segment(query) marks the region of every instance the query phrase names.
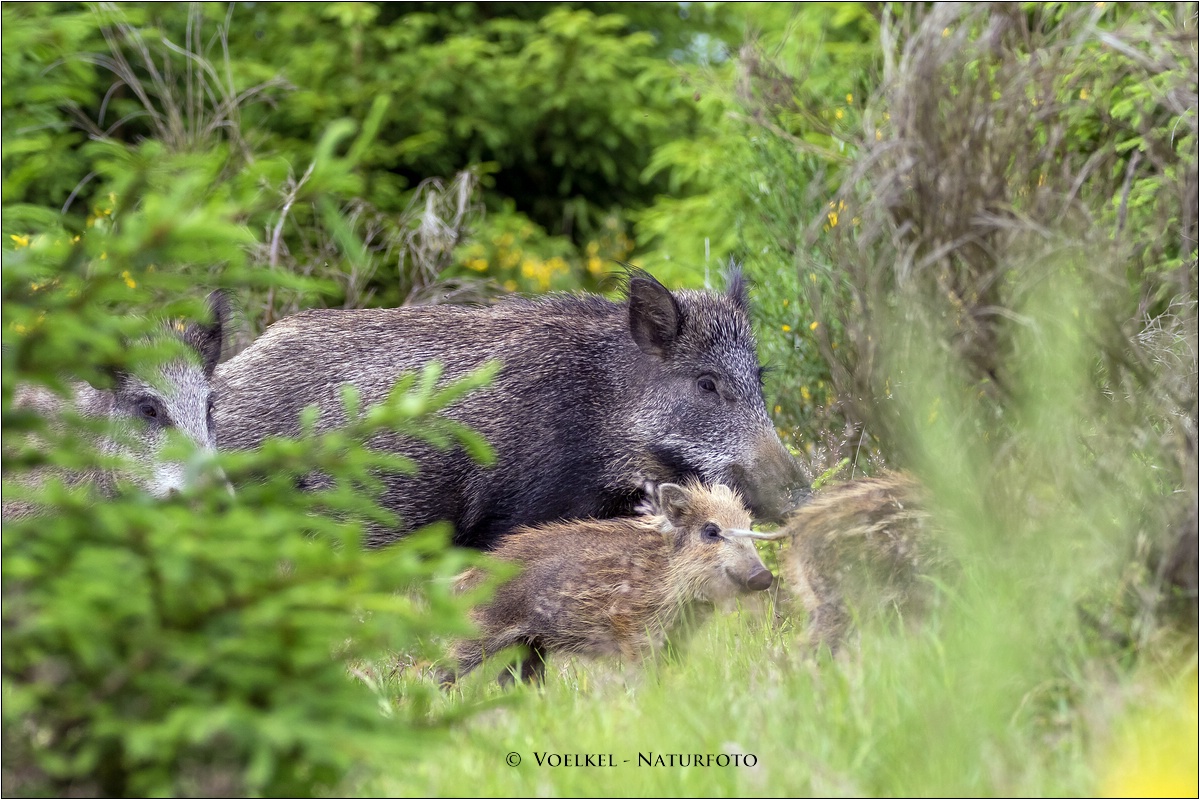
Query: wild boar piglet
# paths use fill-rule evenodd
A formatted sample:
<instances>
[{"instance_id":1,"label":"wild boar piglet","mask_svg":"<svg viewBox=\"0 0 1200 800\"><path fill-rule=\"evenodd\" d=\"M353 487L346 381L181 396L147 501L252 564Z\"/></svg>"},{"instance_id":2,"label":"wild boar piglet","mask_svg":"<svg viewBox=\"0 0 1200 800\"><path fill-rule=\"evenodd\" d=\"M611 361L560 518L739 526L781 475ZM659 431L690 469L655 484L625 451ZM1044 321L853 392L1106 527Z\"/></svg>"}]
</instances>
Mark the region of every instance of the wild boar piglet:
<instances>
[{"instance_id":1,"label":"wild boar piglet","mask_svg":"<svg viewBox=\"0 0 1200 800\"><path fill-rule=\"evenodd\" d=\"M654 491L650 514L627 518L571 521L519 529L503 539L493 553L497 558L518 563L522 572L499 588L491 601L475 610L473 617L483 636L457 644L451 652L460 676L479 666L483 658L515 645L526 648L519 669L521 680L542 678L547 653L562 652L593 656L616 655L635 662L656 652L687 624L698 622L716 602L738 594L767 589L773 580L754 547L750 516L738 492L723 485L707 487L695 482L682 485L661 483ZM479 584L484 574L473 568L459 577L460 590ZM443 682L453 683L454 675L443 674Z\"/></svg>"}]
</instances>

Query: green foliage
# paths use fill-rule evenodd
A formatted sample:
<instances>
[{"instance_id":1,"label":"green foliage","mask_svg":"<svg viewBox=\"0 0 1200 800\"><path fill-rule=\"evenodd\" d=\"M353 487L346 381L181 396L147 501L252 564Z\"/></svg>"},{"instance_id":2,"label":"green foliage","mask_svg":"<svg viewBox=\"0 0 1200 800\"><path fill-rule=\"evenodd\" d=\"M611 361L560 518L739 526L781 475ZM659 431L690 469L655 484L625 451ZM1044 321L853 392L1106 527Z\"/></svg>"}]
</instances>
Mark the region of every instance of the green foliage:
<instances>
[{"instance_id":1,"label":"green foliage","mask_svg":"<svg viewBox=\"0 0 1200 800\"><path fill-rule=\"evenodd\" d=\"M1031 497L1081 497L1112 492L1141 504L1136 514L1107 509L1104 522L1123 520L1100 550L1123 553L1119 583L1135 592L1111 591L1097 603L1110 637L1143 643L1171 591L1193 596L1194 532L1194 479L1196 259L1195 50L1183 45L1195 34L1195 16L1181 7L1154 6L1108 12L1102 7L1036 6L1019 15L961 8L908 8L884 22L880 88L866 99L854 130L847 130L844 160L786 124L803 77L759 53L745 59L749 85L740 98L754 114L762 173L782 177L783 190L761 195L766 253L792 268L760 274L765 316L797 340L792 353L807 362L784 368L793 393L776 401L779 415L804 414L814 385L827 390L819 401L855 425L833 448L814 435L807 439L815 475L841 458L877 449L906 466L944 462L947 485L974 472L973 490L986 485L986 476L1006 476L990 518L1004 521L1002 510ZM1056 481L1061 458L1081 441L1089 443L1079 458L1115 483L1103 491ZM1070 389L1067 421L1050 412L1061 365L1035 372L1050 348L1071 356L1071 375L1087 379ZM954 422L930 456L922 438L948 414ZM1048 465L1030 453L1034 441L1059 443ZM1060 421L1045 428L1024 416L1031 407ZM1052 320L1041 303L1049 297L1064 320ZM999 524L991 535L1010 539L1010 527Z\"/></svg>"},{"instance_id":2,"label":"green foliage","mask_svg":"<svg viewBox=\"0 0 1200 800\"><path fill-rule=\"evenodd\" d=\"M363 449L362 442L376 430L401 430L442 447L463 446L483 460L491 451L476 435L435 412L489 378L494 369L443 387L434 367L400 380L387 403L358 412L354 396L344 398L353 424L332 434L268 441L260 451L225 455L219 464L240 491L231 496L221 483L158 503L140 495L103 500L53 481L37 488L38 515L5 522L3 683L6 786L22 794L78 792L108 795L308 794L332 790L370 754L412 755L423 747L431 721L411 706L398 708L346 674L346 661L375 657L391 647L418 648L433 635L466 632L462 602L450 594L451 577L471 560L446 546L446 529L426 530L385 551L366 551L360 544L366 521L395 524L372 503L381 470L413 470L408 460ZM80 291L65 310L56 301L73 294L66 264L59 284L9 305L10 277L22 274L5 263L5 320L34 314L30 332L6 324L4 438L11 443L37 422L11 408L11 388L18 383L56 383L61 369L86 374L72 345L89 335L93 354L112 353L112 363L133 367L120 337L133 327L128 317L101 314L100 290ZM43 429L44 464L79 470L101 463L95 452L71 450ZM5 451L5 498L21 495L22 464ZM193 232L185 225L164 232L163 252L187 252ZM328 490L302 493L297 481L315 469L334 478ZM156 198L148 195L122 218L134 232ZM186 447L167 453L201 466ZM111 291L128 288L118 280L92 282ZM69 429L64 441L80 446Z\"/></svg>"},{"instance_id":3,"label":"green foliage","mask_svg":"<svg viewBox=\"0 0 1200 800\"><path fill-rule=\"evenodd\" d=\"M400 706L354 675L353 664L396 649L423 654L437 637L467 632L462 600L451 595L451 576L476 559L448 547L445 527L423 531L384 551L362 548L364 525L396 523L374 503L381 471L414 469L406 459L365 449L362 443L376 430L396 430L488 460L491 449L475 434L436 412L488 380L494 369L445 385L436 367L401 379L385 404L360 410L352 393L344 398L352 425L335 433L268 442L259 452L224 454L217 464L179 441L164 454L210 480L158 503L139 492L102 498L83 477L98 469L137 470L96 451L96 439L108 426L64 413L53 426L13 404L17 387L43 386L69 395L68 379L110 386L113 370L149 373L153 364L183 354L156 334L165 318L200 319L204 286L314 298L325 286L286 269L255 269L252 220L284 222L279 197L311 204L345 256L369 256L342 210L343 198L363 186L355 159L367 148L371 133L347 121L333 125L315 142L312 166L300 183L279 158L250 158L231 171L235 157L225 136L171 143L157 137L132 145L105 138L77 149L95 173L87 220L26 202L30 196L10 189L7 160L2 258L4 496L36 501L35 515L6 520L3 566L3 767L5 794L188 795L305 795L333 791L377 756L410 758L440 733L445 720L427 714L429 686ZM300 480L316 470L333 479L325 491L300 492ZM218 469L240 490L231 496Z\"/></svg>"},{"instance_id":4,"label":"green foliage","mask_svg":"<svg viewBox=\"0 0 1200 800\"><path fill-rule=\"evenodd\" d=\"M76 62L53 66L64 53L84 52L98 47L100 38L91 14L77 9L55 8L56 4L38 4L33 7L6 6L0 11L3 33L1 62L6 86L0 101L2 129L0 161L3 165L3 195L5 204L27 202L60 207L87 173L87 162L78 151L86 135L72 125L61 110L64 103L90 104L99 101L106 83L85 64ZM46 25L46 16L56 14L55 24Z\"/></svg>"},{"instance_id":5,"label":"green foliage","mask_svg":"<svg viewBox=\"0 0 1200 800\"><path fill-rule=\"evenodd\" d=\"M444 587L463 560L445 555L445 530L387 551L369 552L359 547L359 526L301 514L304 505L344 505L344 497L313 496L297 507L294 490L277 492L270 504L193 497L158 505L135 502L51 504L48 514L6 526L4 676L6 771L20 793L75 791L108 795L308 794L332 789L371 752L410 755L418 748L412 723L386 705L346 674L345 659L372 656L432 631L442 633L460 611ZM398 591L418 588L428 602L418 604ZM265 455L257 464L264 471L281 463Z\"/></svg>"},{"instance_id":6,"label":"green foliage","mask_svg":"<svg viewBox=\"0 0 1200 800\"><path fill-rule=\"evenodd\" d=\"M5 107L6 168L32 203L59 207L77 190L68 210L82 216L105 195L89 176L94 169L80 130L130 143L150 136L174 151L220 143L231 151L224 170L254 166L264 153L299 180L310 162L324 162L315 145L336 119L360 121L366 136L346 153L359 167L360 187L344 187L343 216L362 224L358 237L390 255L413 220L403 215L422 180L472 170L483 177L482 203L495 218L482 240L531 225L537 230L522 239L530 269L514 269L500 256L458 277L530 290L594 286L604 271L593 259L626 258L631 247L611 238L629 233L631 214L667 189L667 179L643 171L656 146L693 135L697 120L679 69L664 58L664 52L694 59L693 31L724 26L722 12L698 8L685 20L674 7L596 7L453 4L357 3L319 11L295 5L107 7L90 16L56 6L6 9L5 52L15 74L36 74L38 104L16 91ZM332 304L395 303L423 298L406 290L407 264L382 258L371 276L353 275L326 301ZM302 197L295 197L276 247L307 261L341 260ZM53 163L22 157L50 145L63 152ZM266 309L267 320L298 306L286 297L283 309ZM60 131L52 144L41 130Z\"/></svg>"}]
</instances>

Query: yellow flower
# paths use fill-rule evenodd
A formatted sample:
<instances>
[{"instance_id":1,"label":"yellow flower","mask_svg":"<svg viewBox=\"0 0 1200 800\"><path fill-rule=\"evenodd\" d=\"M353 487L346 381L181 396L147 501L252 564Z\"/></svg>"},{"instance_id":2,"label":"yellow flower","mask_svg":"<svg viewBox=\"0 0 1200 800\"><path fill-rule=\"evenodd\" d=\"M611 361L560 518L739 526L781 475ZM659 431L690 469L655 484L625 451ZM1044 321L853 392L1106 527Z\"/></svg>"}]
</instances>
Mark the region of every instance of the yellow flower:
<instances>
[{"instance_id":1,"label":"yellow flower","mask_svg":"<svg viewBox=\"0 0 1200 800\"><path fill-rule=\"evenodd\" d=\"M840 108L835 110L835 119L841 120L844 116L844 112Z\"/></svg>"},{"instance_id":2,"label":"yellow flower","mask_svg":"<svg viewBox=\"0 0 1200 800\"><path fill-rule=\"evenodd\" d=\"M838 223L838 213L835 211L830 211L827 215L829 221L828 223L829 227L836 227Z\"/></svg>"},{"instance_id":3,"label":"yellow flower","mask_svg":"<svg viewBox=\"0 0 1200 800\"><path fill-rule=\"evenodd\" d=\"M1079 93L1079 97L1081 100L1085 100L1089 99L1090 94L1088 89L1086 87L1081 89Z\"/></svg>"},{"instance_id":4,"label":"yellow flower","mask_svg":"<svg viewBox=\"0 0 1200 800\"><path fill-rule=\"evenodd\" d=\"M1197 768L1197 679L1194 672L1161 696L1152 696L1148 705L1136 704L1127 709L1116 722L1112 743L1107 749L1100 770L1099 797L1164 797L1189 795L1195 791Z\"/></svg>"},{"instance_id":5,"label":"yellow flower","mask_svg":"<svg viewBox=\"0 0 1200 800\"><path fill-rule=\"evenodd\" d=\"M517 291L517 285L515 281L508 279L503 282L503 286L506 291L513 292Z\"/></svg>"},{"instance_id":6,"label":"yellow flower","mask_svg":"<svg viewBox=\"0 0 1200 800\"><path fill-rule=\"evenodd\" d=\"M775 405L774 408L774 413L777 415L781 413L782 409L780 405Z\"/></svg>"},{"instance_id":7,"label":"yellow flower","mask_svg":"<svg viewBox=\"0 0 1200 800\"><path fill-rule=\"evenodd\" d=\"M804 401L807 402L811 400L811 394L809 390L806 386L801 386L800 389L801 396Z\"/></svg>"},{"instance_id":8,"label":"yellow flower","mask_svg":"<svg viewBox=\"0 0 1200 800\"><path fill-rule=\"evenodd\" d=\"M120 274L128 288L133 289L137 287L136 281L132 277L129 271L127 269Z\"/></svg>"},{"instance_id":9,"label":"yellow flower","mask_svg":"<svg viewBox=\"0 0 1200 800\"><path fill-rule=\"evenodd\" d=\"M784 324L781 327L783 332L790 332L792 329L790 325Z\"/></svg>"},{"instance_id":10,"label":"yellow flower","mask_svg":"<svg viewBox=\"0 0 1200 800\"><path fill-rule=\"evenodd\" d=\"M881 141L883 137L882 133L880 130L876 129L875 133L875 137L876 141Z\"/></svg>"},{"instance_id":11,"label":"yellow flower","mask_svg":"<svg viewBox=\"0 0 1200 800\"><path fill-rule=\"evenodd\" d=\"M947 27L948 28L944 28L941 35L944 39L950 35L950 29Z\"/></svg>"},{"instance_id":12,"label":"yellow flower","mask_svg":"<svg viewBox=\"0 0 1200 800\"><path fill-rule=\"evenodd\" d=\"M41 325L45 318L45 311L39 313L37 317L33 322L31 326L27 326L22 323L11 323L10 328L16 332L22 334L26 333L33 329L37 328Z\"/></svg>"},{"instance_id":13,"label":"yellow flower","mask_svg":"<svg viewBox=\"0 0 1200 800\"><path fill-rule=\"evenodd\" d=\"M16 235L9 235L14 244L14 249L20 249L29 246L30 241L28 236Z\"/></svg>"},{"instance_id":14,"label":"yellow flower","mask_svg":"<svg viewBox=\"0 0 1200 800\"><path fill-rule=\"evenodd\" d=\"M813 321L809 326L810 331L814 331L818 328L819 324L819 322L817 321Z\"/></svg>"},{"instance_id":15,"label":"yellow flower","mask_svg":"<svg viewBox=\"0 0 1200 800\"><path fill-rule=\"evenodd\" d=\"M789 303L789 299L786 299L786 297L783 301L783 306L786 307L787 307Z\"/></svg>"},{"instance_id":16,"label":"yellow flower","mask_svg":"<svg viewBox=\"0 0 1200 800\"><path fill-rule=\"evenodd\" d=\"M847 104L852 104L853 102L853 96L850 92L846 96L846 100Z\"/></svg>"}]
</instances>

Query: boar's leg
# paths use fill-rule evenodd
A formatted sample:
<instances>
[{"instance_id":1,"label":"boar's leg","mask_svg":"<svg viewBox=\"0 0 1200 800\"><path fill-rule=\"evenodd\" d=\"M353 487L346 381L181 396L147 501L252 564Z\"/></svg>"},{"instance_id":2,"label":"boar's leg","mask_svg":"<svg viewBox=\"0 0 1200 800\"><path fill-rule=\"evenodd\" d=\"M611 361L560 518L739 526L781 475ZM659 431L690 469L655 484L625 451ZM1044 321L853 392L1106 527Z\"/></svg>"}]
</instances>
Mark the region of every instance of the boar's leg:
<instances>
[{"instance_id":1,"label":"boar's leg","mask_svg":"<svg viewBox=\"0 0 1200 800\"><path fill-rule=\"evenodd\" d=\"M793 589L801 598L808 616L808 648L815 654L823 645L836 655L850 628L850 617L844 601L836 570L836 547L825 536L812 537L795 542L791 574Z\"/></svg>"},{"instance_id":2,"label":"boar's leg","mask_svg":"<svg viewBox=\"0 0 1200 800\"><path fill-rule=\"evenodd\" d=\"M460 642L454 646L451 656L456 665L454 670L446 669L438 670L437 675L439 684L444 688L452 687L458 679L463 677L481 664L483 659L483 643L479 641Z\"/></svg>"},{"instance_id":3,"label":"boar's leg","mask_svg":"<svg viewBox=\"0 0 1200 800\"><path fill-rule=\"evenodd\" d=\"M540 643L534 641L525 644L525 654L519 662L503 671L498 677L498 681L501 686L509 686L515 679L525 683L541 683L544 679L546 651Z\"/></svg>"},{"instance_id":4,"label":"boar's leg","mask_svg":"<svg viewBox=\"0 0 1200 800\"><path fill-rule=\"evenodd\" d=\"M538 643L533 643L529 646L528 653L521 666L521 680L525 682L542 683L544 679L546 650Z\"/></svg>"}]
</instances>

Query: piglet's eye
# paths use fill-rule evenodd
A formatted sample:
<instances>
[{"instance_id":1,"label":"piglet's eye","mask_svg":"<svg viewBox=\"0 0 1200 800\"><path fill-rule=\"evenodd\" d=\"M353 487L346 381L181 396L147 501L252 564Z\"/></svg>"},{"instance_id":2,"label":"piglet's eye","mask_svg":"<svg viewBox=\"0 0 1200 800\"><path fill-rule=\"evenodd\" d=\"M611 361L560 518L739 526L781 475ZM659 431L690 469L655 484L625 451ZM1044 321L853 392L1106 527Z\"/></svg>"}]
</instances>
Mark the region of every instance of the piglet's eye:
<instances>
[{"instance_id":1,"label":"piglet's eye","mask_svg":"<svg viewBox=\"0 0 1200 800\"><path fill-rule=\"evenodd\" d=\"M144 402L138 405L138 412L145 418L153 420L158 418L158 410L155 404L151 402Z\"/></svg>"},{"instance_id":2,"label":"piglet's eye","mask_svg":"<svg viewBox=\"0 0 1200 800\"><path fill-rule=\"evenodd\" d=\"M697 386L702 390L706 392L715 393L717 390L716 382L710 375L701 375L697 381Z\"/></svg>"},{"instance_id":3,"label":"piglet's eye","mask_svg":"<svg viewBox=\"0 0 1200 800\"><path fill-rule=\"evenodd\" d=\"M701 531L702 538L706 541L719 541L723 538L721 534L721 527L717 524L712 522L708 522L703 527Z\"/></svg>"}]
</instances>

